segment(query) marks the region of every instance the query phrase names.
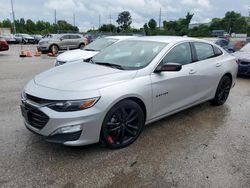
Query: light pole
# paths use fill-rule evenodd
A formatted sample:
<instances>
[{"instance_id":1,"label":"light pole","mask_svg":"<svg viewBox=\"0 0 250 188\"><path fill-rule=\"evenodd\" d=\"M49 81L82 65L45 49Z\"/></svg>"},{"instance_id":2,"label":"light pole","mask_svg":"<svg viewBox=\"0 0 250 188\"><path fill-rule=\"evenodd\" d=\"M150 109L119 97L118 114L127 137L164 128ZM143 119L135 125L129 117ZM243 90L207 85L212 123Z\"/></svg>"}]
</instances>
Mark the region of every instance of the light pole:
<instances>
[{"instance_id":1,"label":"light pole","mask_svg":"<svg viewBox=\"0 0 250 188\"><path fill-rule=\"evenodd\" d=\"M16 28L15 21L15 17L13 5L13 0L11 0L12 13L13 21L13 31L15 35L16 33Z\"/></svg>"}]
</instances>

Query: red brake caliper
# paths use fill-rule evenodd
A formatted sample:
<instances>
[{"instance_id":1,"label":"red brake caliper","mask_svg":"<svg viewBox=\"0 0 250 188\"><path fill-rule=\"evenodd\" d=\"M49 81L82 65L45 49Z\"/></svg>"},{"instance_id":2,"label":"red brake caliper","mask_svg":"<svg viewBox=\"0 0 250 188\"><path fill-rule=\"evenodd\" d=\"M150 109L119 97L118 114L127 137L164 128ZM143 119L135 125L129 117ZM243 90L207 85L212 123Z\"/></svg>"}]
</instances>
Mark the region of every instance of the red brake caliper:
<instances>
[{"instance_id":1,"label":"red brake caliper","mask_svg":"<svg viewBox=\"0 0 250 188\"><path fill-rule=\"evenodd\" d=\"M107 139L107 140L109 144L113 144L113 140L111 136L109 135Z\"/></svg>"}]
</instances>

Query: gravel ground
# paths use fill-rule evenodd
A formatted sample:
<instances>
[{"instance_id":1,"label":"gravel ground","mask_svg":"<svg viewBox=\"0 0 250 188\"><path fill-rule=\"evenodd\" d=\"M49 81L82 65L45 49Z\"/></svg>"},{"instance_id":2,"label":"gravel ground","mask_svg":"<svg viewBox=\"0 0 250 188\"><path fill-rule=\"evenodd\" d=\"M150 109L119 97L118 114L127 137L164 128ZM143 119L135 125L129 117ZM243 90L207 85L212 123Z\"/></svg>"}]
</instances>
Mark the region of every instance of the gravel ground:
<instances>
[{"instance_id":1,"label":"gravel ground","mask_svg":"<svg viewBox=\"0 0 250 188\"><path fill-rule=\"evenodd\" d=\"M26 58L19 58L20 46L10 46L10 50L6 52L0 52L0 151L0 187L62 187L66 188L81 187L198 187L246 188L250 186L250 78L238 78L237 85L232 89L229 99L225 105L218 107L212 106L207 102L147 126L137 141L129 147L119 150L109 150L96 145L81 147L67 147L46 142L26 129L23 123L19 108L20 100L20 93L26 82L38 73L52 67L54 59L46 56ZM35 46L25 46L25 49L29 48L34 54Z\"/></svg>"}]
</instances>

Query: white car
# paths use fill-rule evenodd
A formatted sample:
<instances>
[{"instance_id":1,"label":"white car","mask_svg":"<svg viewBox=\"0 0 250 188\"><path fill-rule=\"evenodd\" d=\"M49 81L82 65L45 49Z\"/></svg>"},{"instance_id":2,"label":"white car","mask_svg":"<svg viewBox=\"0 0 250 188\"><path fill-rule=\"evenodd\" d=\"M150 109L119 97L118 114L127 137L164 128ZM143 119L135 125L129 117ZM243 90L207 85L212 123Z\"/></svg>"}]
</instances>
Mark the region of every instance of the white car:
<instances>
[{"instance_id":1,"label":"white car","mask_svg":"<svg viewBox=\"0 0 250 188\"><path fill-rule=\"evenodd\" d=\"M85 60L91 58L105 48L111 45L120 41L128 39L135 38L135 36L108 36L110 37L106 37L98 39L94 41L88 45L83 49L79 49L75 50L67 51L61 54L56 58L55 62L55 66L58 66L67 63L69 63L81 60Z\"/></svg>"},{"instance_id":2,"label":"white car","mask_svg":"<svg viewBox=\"0 0 250 188\"><path fill-rule=\"evenodd\" d=\"M119 42L103 50L92 58L88 63L78 62L53 68L38 75L27 84L22 93L22 102L21 107L26 127L33 132L41 135L48 141L70 146L85 145L100 142L111 148L119 148L127 146L135 141L143 130L143 126L198 104L208 101L215 105L221 105L225 103L236 80L238 65L234 57L230 55L220 47L212 43L197 39L184 37L155 36L157 37L140 37Z\"/></svg>"}]
</instances>

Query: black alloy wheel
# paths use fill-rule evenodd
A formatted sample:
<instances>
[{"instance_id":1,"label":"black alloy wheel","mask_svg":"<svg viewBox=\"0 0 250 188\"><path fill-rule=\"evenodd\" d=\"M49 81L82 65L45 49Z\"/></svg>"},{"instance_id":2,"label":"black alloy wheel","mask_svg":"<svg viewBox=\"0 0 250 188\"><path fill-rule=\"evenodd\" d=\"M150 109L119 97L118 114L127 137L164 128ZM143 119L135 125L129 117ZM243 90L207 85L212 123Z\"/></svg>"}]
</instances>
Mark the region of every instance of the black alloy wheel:
<instances>
[{"instance_id":1,"label":"black alloy wheel","mask_svg":"<svg viewBox=\"0 0 250 188\"><path fill-rule=\"evenodd\" d=\"M231 78L229 76L225 75L226 76L223 76L219 83L214 99L210 102L213 104L216 105L220 106L218 105L223 105L226 101L229 95L232 84Z\"/></svg>"},{"instance_id":2,"label":"black alloy wheel","mask_svg":"<svg viewBox=\"0 0 250 188\"><path fill-rule=\"evenodd\" d=\"M123 100L117 104L113 107L111 109L107 114L104 120L102 127L101 134L100 138L102 143L103 143L108 147L114 149L122 148L127 146L131 144L137 139L141 132L144 126L145 120L145 116L140 106L135 102L131 100Z\"/></svg>"}]
</instances>

